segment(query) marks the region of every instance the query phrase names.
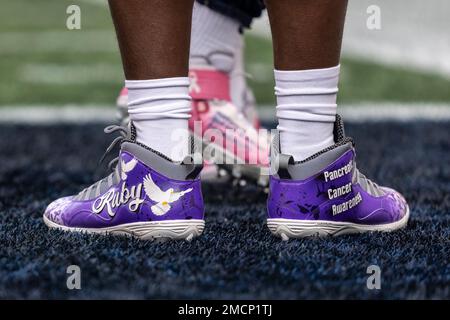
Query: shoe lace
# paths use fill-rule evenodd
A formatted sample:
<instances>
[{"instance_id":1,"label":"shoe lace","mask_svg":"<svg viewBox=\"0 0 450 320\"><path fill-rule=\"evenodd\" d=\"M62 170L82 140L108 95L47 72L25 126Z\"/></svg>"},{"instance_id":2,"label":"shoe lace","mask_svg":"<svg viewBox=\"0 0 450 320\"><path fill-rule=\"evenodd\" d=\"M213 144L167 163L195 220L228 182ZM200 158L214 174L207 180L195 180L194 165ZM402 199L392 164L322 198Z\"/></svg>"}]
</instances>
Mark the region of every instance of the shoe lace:
<instances>
[{"instance_id":1,"label":"shoe lace","mask_svg":"<svg viewBox=\"0 0 450 320\"><path fill-rule=\"evenodd\" d=\"M104 133L109 134L111 134L115 132L119 132L121 136L117 136L111 143L106 150L102 156L99 161L99 163L102 163L109 153L114 149L116 145L121 144L127 138L129 131L127 127L118 125L110 125L104 128ZM108 168L109 170L113 170L113 166L118 162L119 158L120 157L117 157L113 159L108 163Z\"/></svg>"},{"instance_id":2,"label":"shoe lace","mask_svg":"<svg viewBox=\"0 0 450 320\"><path fill-rule=\"evenodd\" d=\"M380 186L368 178L363 174L356 168L355 171L354 178L353 180L361 185L361 187L371 194L375 196L379 196L384 194L384 192Z\"/></svg>"},{"instance_id":3,"label":"shoe lace","mask_svg":"<svg viewBox=\"0 0 450 320\"><path fill-rule=\"evenodd\" d=\"M119 160L119 156L117 156L108 163L108 168L112 173L104 178L103 178L84 189L78 194L77 198L85 198L86 194L88 197L91 193L91 190L95 190L95 194L97 197L100 192L100 188L103 183L106 183L106 187L109 188L116 181L120 179L120 176L117 164ZM117 132L121 134L114 139L108 147L105 152L99 160L99 164L102 163L109 153L114 149L116 145L120 144L127 139L129 133L129 129L127 127L118 125L110 125L104 128L104 132L107 134L111 134Z\"/></svg>"}]
</instances>

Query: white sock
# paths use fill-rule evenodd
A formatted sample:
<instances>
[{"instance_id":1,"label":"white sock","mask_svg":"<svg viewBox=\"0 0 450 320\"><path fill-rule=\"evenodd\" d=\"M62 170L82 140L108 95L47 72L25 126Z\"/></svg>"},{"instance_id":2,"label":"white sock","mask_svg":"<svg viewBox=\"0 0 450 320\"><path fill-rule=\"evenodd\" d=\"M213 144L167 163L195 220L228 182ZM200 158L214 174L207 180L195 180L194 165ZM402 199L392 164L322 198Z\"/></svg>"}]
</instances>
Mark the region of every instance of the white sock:
<instances>
[{"instance_id":1,"label":"white sock","mask_svg":"<svg viewBox=\"0 0 450 320\"><path fill-rule=\"evenodd\" d=\"M128 90L128 110L131 120L135 126L137 135L136 137L137 141L165 155L174 161L182 161L189 151L188 139L188 121L191 111L191 99L189 95L189 77L175 77L171 78L144 80L126 80L125 83Z\"/></svg>"},{"instance_id":2,"label":"white sock","mask_svg":"<svg viewBox=\"0 0 450 320\"><path fill-rule=\"evenodd\" d=\"M296 161L303 160L317 152L325 148L334 144L334 140L333 131L337 107L336 102L340 65L331 68L293 71L281 71L275 70L275 93L277 97L277 117L279 121L278 128L280 132L280 141L282 153L292 155Z\"/></svg>"},{"instance_id":3,"label":"white sock","mask_svg":"<svg viewBox=\"0 0 450 320\"><path fill-rule=\"evenodd\" d=\"M244 64L244 43L242 35L241 37L240 46L236 47L235 56L235 62L233 67L230 73L230 94L232 102L240 111L244 111L246 106L247 82L245 69Z\"/></svg>"},{"instance_id":4,"label":"white sock","mask_svg":"<svg viewBox=\"0 0 450 320\"><path fill-rule=\"evenodd\" d=\"M232 70L235 62L236 51L242 46L242 36L239 31L240 25L238 21L212 10L207 7L196 2L194 5L192 23L190 53L190 63L191 67L213 67L221 71L228 73Z\"/></svg>"},{"instance_id":5,"label":"white sock","mask_svg":"<svg viewBox=\"0 0 450 320\"><path fill-rule=\"evenodd\" d=\"M244 46L243 35L239 31L240 25L238 21L214 11L207 7L196 2L194 6L192 25L190 56L190 68L212 68L217 69L230 75L230 93L232 101L241 111L244 108L245 100L246 81L243 63L243 54Z\"/></svg>"}]
</instances>

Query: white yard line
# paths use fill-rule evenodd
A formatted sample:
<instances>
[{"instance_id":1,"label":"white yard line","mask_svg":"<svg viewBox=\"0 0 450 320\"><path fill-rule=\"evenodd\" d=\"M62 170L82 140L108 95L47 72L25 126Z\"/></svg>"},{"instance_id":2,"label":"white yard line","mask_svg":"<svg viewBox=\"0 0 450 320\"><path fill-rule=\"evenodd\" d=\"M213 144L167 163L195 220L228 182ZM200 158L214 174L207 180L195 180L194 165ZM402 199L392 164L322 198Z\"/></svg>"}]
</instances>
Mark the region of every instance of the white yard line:
<instances>
[{"instance_id":1,"label":"white yard line","mask_svg":"<svg viewBox=\"0 0 450 320\"><path fill-rule=\"evenodd\" d=\"M450 121L450 105L442 104L429 104L425 103L415 104L385 103L374 103L367 102L353 105L340 105L338 108L338 113L343 116L344 120L348 122L369 122L388 121L405 122L418 120L429 121ZM260 111L260 115L263 120L275 119L275 108L262 108Z\"/></svg>"},{"instance_id":2,"label":"white yard line","mask_svg":"<svg viewBox=\"0 0 450 320\"><path fill-rule=\"evenodd\" d=\"M6 106L0 107L0 124L34 124L32 125L60 124L112 123L116 122L116 108L112 105L68 105L60 107L38 106L39 105L27 106ZM403 121L405 122L417 120L432 121L450 121L450 105L427 104L369 103L355 105L347 105L339 106L338 111L344 118L348 122ZM275 119L275 109L267 106L260 108L260 116L263 121L271 121Z\"/></svg>"},{"instance_id":3,"label":"white yard line","mask_svg":"<svg viewBox=\"0 0 450 320\"><path fill-rule=\"evenodd\" d=\"M26 106L12 106L0 107L0 123L37 124L63 124L78 123L82 124L87 123L112 123L116 120L115 115L116 108L111 104L110 106L94 105L67 105L60 107L38 106L40 105Z\"/></svg>"},{"instance_id":4,"label":"white yard line","mask_svg":"<svg viewBox=\"0 0 450 320\"><path fill-rule=\"evenodd\" d=\"M103 63L87 64L72 64L68 65L52 64L36 64L32 63L22 65L18 73L18 78L21 82L37 84L57 85L80 84L93 83L91 84L104 83L110 83L114 79L121 79L123 75L121 67L115 65Z\"/></svg>"}]
</instances>

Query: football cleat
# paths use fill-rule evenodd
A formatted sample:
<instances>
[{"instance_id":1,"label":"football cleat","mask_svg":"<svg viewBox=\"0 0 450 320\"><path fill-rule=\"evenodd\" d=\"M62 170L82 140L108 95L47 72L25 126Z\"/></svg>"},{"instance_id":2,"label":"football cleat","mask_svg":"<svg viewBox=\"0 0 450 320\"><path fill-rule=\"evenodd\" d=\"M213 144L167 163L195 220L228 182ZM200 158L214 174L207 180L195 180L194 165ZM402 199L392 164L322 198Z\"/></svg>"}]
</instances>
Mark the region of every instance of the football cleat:
<instances>
[{"instance_id":1,"label":"football cleat","mask_svg":"<svg viewBox=\"0 0 450 320\"><path fill-rule=\"evenodd\" d=\"M190 93L192 100L192 116L189 121L189 128L197 138L201 137L205 147L204 155L207 160L211 160L233 175L234 178L255 181L262 186L266 186L268 182L267 170L269 165L268 152L268 141L265 130L259 131L254 125L260 126L256 114L249 111L253 107L249 107L248 116L252 116L253 123L231 102L228 76L224 73L213 69L190 69L189 76L191 80ZM249 102L254 101L249 98Z\"/></svg>"},{"instance_id":2,"label":"football cleat","mask_svg":"<svg viewBox=\"0 0 450 320\"><path fill-rule=\"evenodd\" d=\"M114 143L121 142L121 148L119 156L111 164L117 163L111 174L83 190L79 194L58 199L50 204L45 211L43 218L47 226L68 231L109 234L130 235L142 239L149 240L161 238L166 239L184 239L189 240L201 234L204 228L204 209L200 181L198 177L201 167L193 164L192 158L188 157L180 163L172 161L163 155L135 141L135 131L131 124L129 130L123 127L111 126L106 128L105 132L121 131L122 138L116 139Z\"/></svg>"},{"instance_id":3,"label":"football cleat","mask_svg":"<svg viewBox=\"0 0 450 320\"><path fill-rule=\"evenodd\" d=\"M302 161L294 161L292 156L281 153L278 134L274 136L271 157L271 171L268 204L268 216L267 223L271 232L285 240L310 236L316 236L339 235L372 231L393 231L406 226L409 218L409 207L401 194L392 189L379 186L360 173L356 166L356 158L354 146L352 139L345 136L343 124L341 118L337 116L334 130L335 144L321 151Z\"/></svg>"}]
</instances>

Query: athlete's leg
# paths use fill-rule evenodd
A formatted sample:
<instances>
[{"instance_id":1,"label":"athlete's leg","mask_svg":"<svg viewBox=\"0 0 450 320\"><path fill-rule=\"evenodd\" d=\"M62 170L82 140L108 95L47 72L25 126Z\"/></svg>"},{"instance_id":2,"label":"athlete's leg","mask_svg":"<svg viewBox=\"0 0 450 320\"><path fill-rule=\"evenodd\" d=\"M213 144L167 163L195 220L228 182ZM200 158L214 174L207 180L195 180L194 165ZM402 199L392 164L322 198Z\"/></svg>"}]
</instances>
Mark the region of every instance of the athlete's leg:
<instances>
[{"instance_id":1,"label":"athlete's leg","mask_svg":"<svg viewBox=\"0 0 450 320\"><path fill-rule=\"evenodd\" d=\"M108 127L106 132L121 131L122 137L115 140L109 149L117 142L121 141L121 151L111 174L83 190L77 195L56 200L45 211L44 220L48 226L72 231L105 232L134 235L143 239L161 238L190 239L203 231L203 203L198 175L200 168L192 163L191 157L184 158L188 153L188 119L191 111L189 94L188 63L192 0L111 0L110 4L120 46L126 78L126 84L130 92L129 109L131 122L128 128L113 126ZM170 151L174 144L171 140L172 133L178 129L184 134L179 152L175 154Z\"/></svg>"},{"instance_id":2,"label":"athlete's leg","mask_svg":"<svg viewBox=\"0 0 450 320\"><path fill-rule=\"evenodd\" d=\"M296 160L302 160L333 143L333 125L336 113L336 98L339 70L339 60L347 0L320 0L316 1L302 0L285 0L279 1L267 0L267 6L272 30L275 66L276 93L278 100L277 115L278 113L281 143L283 150L293 155Z\"/></svg>"},{"instance_id":3,"label":"athlete's leg","mask_svg":"<svg viewBox=\"0 0 450 320\"><path fill-rule=\"evenodd\" d=\"M128 107L129 115L136 128L138 141L175 160L182 160L187 154L188 143L186 135L183 141L174 142L171 135L175 132L188 132L188 121L190 114L190 105L188 73L188 67L191 21L193 0L184 1L168 0L135 0L130 1L110 0L110 7L116 29L126 77L126 86L129 92ZM172 149L176 143L177 149Z\"/></svg>"},{"instance_id":4,"label":"athlete's leg","mask_svg":"<svg viewBox=\"0 0 450 320\"><path fill-rule=\"evenodd\" d=\"M271 231L285 239L313 235L338 234L367 231L389 231L405 226L410 212L406 202L400 194L391 189L378 186L359 172L355 164L355 153L352 140L345 136L341 119L336 114L336 100L339 72L339 60L347 0L266 0L273 36L275 63L275 75L277 102L277 111L279 135L275 137L272 157L273 171L270 182L270 193L268 205L268 224Z\"/></svg>"},{"instance_id":5,"label":"athlete's leg","mask_svg":"<svg viewBox=\"0 0 450 320\"><path fill-rule=\"evenodd\" d=\"M178 1L174 0L133 0L129 1L119 0L110 0L109 2L122 57L126 80L143 80L174 77L186 77L188 73L188 63L190 40L191 20L193 0Z\"/></svg>"},{"instance_id":6,"label":"athlete's leg","mask_svg":"<svg viewBox=\"0 0 450 320\"><path fill-rule=\"evenodd\" d=\"M317 1L303 0L266 0L271 26L273 40L274 60L276 70L301 70L325 68L333 67L339 64L342 39L347 3L347 0L321 0Z\"/></svg>"}]
</instances>

